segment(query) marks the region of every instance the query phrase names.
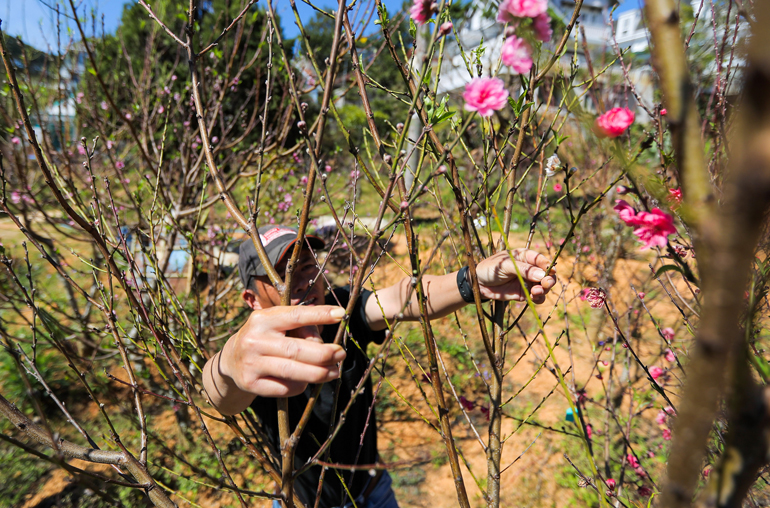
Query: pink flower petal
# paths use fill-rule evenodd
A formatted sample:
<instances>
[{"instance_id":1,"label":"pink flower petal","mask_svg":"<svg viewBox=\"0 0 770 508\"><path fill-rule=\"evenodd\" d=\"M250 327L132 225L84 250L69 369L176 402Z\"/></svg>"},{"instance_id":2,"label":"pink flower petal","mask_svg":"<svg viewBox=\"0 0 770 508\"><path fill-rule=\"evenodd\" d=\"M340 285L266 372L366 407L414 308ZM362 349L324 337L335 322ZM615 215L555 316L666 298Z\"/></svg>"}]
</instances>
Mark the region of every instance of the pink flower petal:
<instances>
[{"instance_id":1,"label":"pink flower petal","mask_svg":"<svg viewBox=\"0 0 770 508\"><path fill-rule=\"evenodd\" d=\"M467 85L463 94L463 98L465 102L465 109L468 111L477 111L481 117L488 117L492 115L493 111L500 110L506 105L509 94L505 88L504 83L500 78L491 78L481 77L473 80Z\"/></svg>"}]
</instances>

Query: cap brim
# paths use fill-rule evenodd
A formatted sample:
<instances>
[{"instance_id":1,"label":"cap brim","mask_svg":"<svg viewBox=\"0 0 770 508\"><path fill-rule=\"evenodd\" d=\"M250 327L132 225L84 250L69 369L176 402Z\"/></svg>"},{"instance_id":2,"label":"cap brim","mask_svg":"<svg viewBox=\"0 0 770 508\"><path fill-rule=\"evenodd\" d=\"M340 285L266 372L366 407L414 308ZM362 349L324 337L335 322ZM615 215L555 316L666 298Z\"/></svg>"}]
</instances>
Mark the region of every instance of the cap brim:
<instances>
[{"instance_id":1,"label":"cap brim","mask_svg":"<svg viewBox=\"0 0 770 508\"><path fill-rule=\"evenodd\" d=\"M306 235L305 237L310 244L313 249L317 249L321 250L325 248L325 242L321 238L311 235ZM296 243L297 239L296 238L287 244L282 252L275 262L276 265L282 261L288 252Z\"/></svg>"}]
</instances>

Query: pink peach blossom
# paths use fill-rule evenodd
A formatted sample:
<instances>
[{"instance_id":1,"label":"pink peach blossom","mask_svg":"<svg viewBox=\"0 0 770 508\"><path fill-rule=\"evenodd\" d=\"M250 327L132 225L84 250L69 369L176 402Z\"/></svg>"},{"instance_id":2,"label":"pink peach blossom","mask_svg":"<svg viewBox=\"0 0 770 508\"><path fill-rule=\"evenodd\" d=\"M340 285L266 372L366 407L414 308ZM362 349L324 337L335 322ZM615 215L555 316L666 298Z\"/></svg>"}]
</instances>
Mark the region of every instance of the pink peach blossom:
<instances>
[{"instance_id":1,"label":"pink peach blossom","mask_svg":"<svg viewBox=\"0 0 770 508\"><path fill-rule=\"evenodd\" d=\"M588 302L591 308L599 308L603 306L607 298L607 295L604 289L600 288L584 288L580 293L580 300Z\"/></svg>"},{"instance_id":2,"label":"pink peach blossom","mask_svg":"<svg viewBox=\"0 0 770 508\"><path fill-rule=\"evenodd\" d=\"M19 137L15 136L11 138L11 140L12 144L16 145L20 145L21 141L21 140Z\"/></svg>"},{"instance_id":3,"label":"pink peach blossom","mask_svg":"<svg viewBox=\"0 0 770 508\"><path fill-rule=\"evenodd\" d=\"M557 183L553 185L553 190L558 193L562 192L563 188L562 184Z\"/></svg>"},{"instance_id":4,"label":"pink peach blossom","mask_svg":"<svg viewBox=\"0 0 770 508\"><path fill-rule=\"evenodd\" d=\"M80 155L84 155L86 154L86 150L82 145L78 145L77 150Z\"/></svg>"},{"instance_id":5,"label":"pink peach blossom","mask_svg":"<svg viewBox=\"0 0 770 508\"><path fill-rule=\"evenodd\" d=\"M656 380L664 374L664 370L658 366L654 366L649 369L649 370L651 377Z\"/></svg>"},{"instance_id":6,"label":"pink peach blossom","mask_svg":"<svg viewBox=\"0 0 770 508\"><path fill-rule=\"evenodd\" d=\"M673 340L675 335L675 333L673 329L669 327L661 329L661 332L664 338L669 342Z\"/></svg>"},{"instance_id":7,"label":"pink peach blossom","mask_svg":"<svg viewBox=\"0 0 770 508\"><path fill-rule=\"evenodd\" d=\"M667 114L667 110L668 109L665 108L661 109L660 113L662 116L666 116Z\"/></svg>"},{"instance_id":8,"label":"pink peach blossom","mask_svg":"<svg viewBox=\"0 0 770 508\"><path fill-rule=\"evenodd\" d=\"M635 469L640 467L640 465L637 459L633 454L629 453L628 455L627 453L627 459L630 466Z\"/></svg>"},{"instance_id":9,"label":"pink peach blossom","mask_svg":"<svg viewBox=\"0 0 770 508\"><path fill-rule=\"evenodd\" d=\"M12 191L10 197L11 195L11 199L12 203L17 204L21 203L21 195L20 193L16 191Z\"/></svg>"},{"instance_id":10,"label":"pink peach blossom","mask_svg":"<svg viewBox=\"0 0 770 508\"><path fill-rule=\"evenodd\" d=\"M602 137L607 137L614 138L619 136L625 132L634 121L635 115L630 109L617 107L603 114L596 119L595 126L597 133Z\"/></svg>"},{"instance_id":11,"label":"pink peach blossom","mask_svg":"<svg viewBox=\"0 0 770 508\"><path fill-rule=\"evenodd\" d=\"M411 19L417 24L422 25L426 24L433 14L436 9L436 3L432 0L414 0L414 3L410 10Z\"/></svg>"},{"instance_id":12,"label":"pink peach blossom","mask_svg":"<svg viewBox=\"0 0 770 508\"><path fill-rule=\"evenodd\" d=\"M514 36L507 39L502 48L502 63L511 67L513 71L519 74L524 74L529 72L533 64L530 46L522 39Z\"/></svg>"},{"instance_id":13,"label":"pink peach blossom","mask_svg":"<svg viewBox=\"0 0 770 508\"><path fill-rule=\"evenodd\" d=\"M608 479L607 479L605 483L610 490L614 490L616 486L617 483L615 479L610 478Z\"/></svg>"},{"instance_id":14,"label":"pink peach blossom","mask_svg":"<svg viewBox=\"0 0 770 508\"><path fill-rule=\"evenodd\" d=\"M667 406L659 411L658 415L656 417L655 421L660 425L666 425L669 416L676 416L676 411L671 406Z\"/></svg>"},{"instance_id":15,"label":"pink peach blossom","mask_svg":"<svg viewBox=\"0 0 770 508\"><path fill-rule=\"evenodd\" d=\"M638 219L636 210L627 202L624 200L616 200L616 206L612 208L617 212L618 212L619 218L629 226L638 226L642 224Z\"/></svg>"},{"instance_id":16,"label":"pink peach blossom","mask_svg":"<svg viewBox=\"0 0 770 508\"><path fill-rule=\"evenodd\" d=\"M118 170L122 169L125 167L125 163L122 161L117 161L115 165Z\"/></svg>"},{"instance_id":17,"label":"pink peach blossom","mask_svg":"<svg viewBox=\"0 0 770 508\"><path fill-rule=\"evenodd\" d=\"M502 23L509 22L517 22L519 18L523 18L528 17L533 18L539 16L547 11L548 4L547 0L503 0L500 5L497 20Z\"/></svg>"},{"instance_id":18,"label":"pink peach blossom","mask_svg":"<svg viewBox=\"0 0 770 508\"><path fill-rule=\"evenodd\" d=\"M673 362L672 363L676 361L676 357L671 349L666 349L665 356L666 361L671 362Z\"/></svg>"},{"instance_id":19,"label":"pink peach blossom","mask_svg":"<svg viewBox=\"0 0 770 508\"><path fill-rule=\"evenodd\" d=\"M671 234L676 233L676 229L673 224L673 217L657 208L654 209L650 212L636 212L625 200L617 200L614 209L619 214L619 218L629 226L635 227L634 233L644 244L640 250L644 250L654 246L665 247L667 243L667 237Z\"/></svg>"},{"instance_id":20,"label":"pink peach blossom","mask_svg":"<svg viewBox=\"0 0 770 508\"><path fill-rule=\"evenodd\" d=\"M483 117L488 117L492 115L493 111L500 110L505 106L509 94L504 85L503 79L480 77L473 80L467 85L463 94L463 98L465 101L465 110L470 111L478 111L479 115Z\"/></svg>"},{"instance_id":21,"label":"pink peach blossom","mask_svg":"<svg viewBox=\"0 0 770 508\"><path fill-rule=\"evenodd\" d=\"M535 33L535 38L543 42L547 42L551 40L553 33L551 26L551 20L547 13L543 13L536 16L533 20L533 26Z\"/></svg>"},{"instance_id":22,"label":"pink peach blossom","mask_svg":"<svg viewBox=\"0 0 770 508\"><path fill-rule=\"evenodd\" d=\"M667 243L667 237L672 234L676 234L676 229L673 224L673 217L657 208L649 212L641 212L638 216L642 224L634 232L644 244L640 250L645 250L654 246L665 247Z\"/></svg>"},{"instance_id":23,"label":"pink peach blossom","mask_svg":"<svg viewBox=\"0 0 770 508\"><path fill-rule=\"evenodd\" d=\"M671 430L669 429L664 429L663 432L663 437L665 441L671 440Z\"/></svg>"},{"instance_id":24,"label":"pink peach blossom","mask_svg":"<svg viewBox=\"0 0 770 508\"><path fill-rule=\"evenodd\" d=\"M676 204L681 204L682 200L682 193L681 188L677 188L675 189L669 189L669 199L675 203Z\"/></svg>"},{"instance_id":25,"label":"pink peach blossom","mask_svg":"<svg viewBox=\"0 0 770 508\"><path fill-rule=\"evenodd\" d=\"M475 402L470 400L463 396L459 396L459 400L462 406L466 411L470 411L474 409L475 407Z\"/></svg>"}]
</instances>

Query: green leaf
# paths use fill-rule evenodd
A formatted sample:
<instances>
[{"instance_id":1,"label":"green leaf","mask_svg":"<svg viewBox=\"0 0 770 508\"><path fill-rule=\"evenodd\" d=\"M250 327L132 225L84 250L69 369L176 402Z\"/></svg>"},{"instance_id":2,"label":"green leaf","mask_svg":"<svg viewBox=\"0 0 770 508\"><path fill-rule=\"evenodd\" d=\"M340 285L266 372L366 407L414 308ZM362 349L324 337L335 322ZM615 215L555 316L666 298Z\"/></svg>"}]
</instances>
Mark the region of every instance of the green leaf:
<instances>
[{"instance_id":1,"label":"green leaf","mask_svg":"<svg viewBox=\"0 0 770 508\"><path fill-rule=\"evenodd\" d=\"M421 82L429 86L432 73L432 66L430 67L428 67L427 71L422 81Z\"/></svg>"},{"instance_id":2,"label":"green leaf","mask_svg":"<svg viewBox=\"0 0 770 508\"><path fill-rule=\"evenodd\" d=\"M526 97L525 94L521 94L518 99L514 99L511 97L508 98L508 102L513 110L515 115L519 116L523 110L522 111L522 106Z\"/></svg>"},{"instance_id":3,"label":"green leaf","mask_svg":"<svg viewBox=\"0 0 770 508\"><path fill-rule=\"evenodd\" d=\"M657 270L654 275L656 278L663 274L664 272L669 271L676 271L682 274L683 274L683 271L681 267L676 265L664 265Z\"/></svg>"},{"instance_id":4,"label":"green leaf","mask_svg":"<svg viewBox=\"0 0 770 508\"><path fill-rule=\"evenodd\" d=\"M416 38L417 28L413 20L410 17L409 24L409 33L413 40L414 39Z\"/></svg>"},{"instance_id":5,"label":"green leaf","mask_svg":"<svg viewBox=\"0 0 770 508\"><path fill-rule=\"evenodd\" d=\"M378 6L378 11L380 19L376 20L374 24L387 24L389 19L388 11L386 6L383 3L382 7Z\"/></svg>"}]
</instances>

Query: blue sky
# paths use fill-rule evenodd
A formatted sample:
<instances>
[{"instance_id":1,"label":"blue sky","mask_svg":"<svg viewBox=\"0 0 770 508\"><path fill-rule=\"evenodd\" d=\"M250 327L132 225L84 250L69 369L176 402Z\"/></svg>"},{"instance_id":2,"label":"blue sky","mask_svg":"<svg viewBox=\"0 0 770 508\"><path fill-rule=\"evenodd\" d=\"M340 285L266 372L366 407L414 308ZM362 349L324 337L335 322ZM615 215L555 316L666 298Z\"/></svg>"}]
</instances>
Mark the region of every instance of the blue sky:
<instances>
[{"instance_id":1,"label":"blue sky","mask_svg":"<svg viewBox=\"0 0 770 508\"><path fill-rule=\"evenodd\" d=\"M623 0L615 11L615 15L620 14L627 11L637 9L642 9L644 5L643 0Z\"/></svg>"},{"instance_id":2,"label":"blue sky","mask_svg":"<svg viewBox=\"0 0 770 508\"><path fill-rule=\"evenodd\" d=\"M21 35L26 42L44 51L48 47L56 48L55 11L51 9L59 2L61 12L70 14L69 0L0 0L0 17L3 21L2 28L5 33L14 36ZM99 13L99 18L103 13L105 30L112 33L118 25L124 4L134 0L75 0L79 13L87 12L89 17L93 8ZM284 31L287 37L295 37L298 33L288 0L273 0L273 4L282 20ZM314 11L301 0L297 0L297 6L303 21L312 17ZM336 0L320 0L313 3L319 7L331 10L336 7ZM385 0L384 2L392 14L400 8L402 0ZM73 36L77 32L73 21L63 19L63 22L68 22ZM64 28L62 34L62 44L66 45L69 36ZM373 5L373 1L359 0L360 5ZM264 7L266 0L260 0L259 4Z\"/></svg>"}]
</instances>

